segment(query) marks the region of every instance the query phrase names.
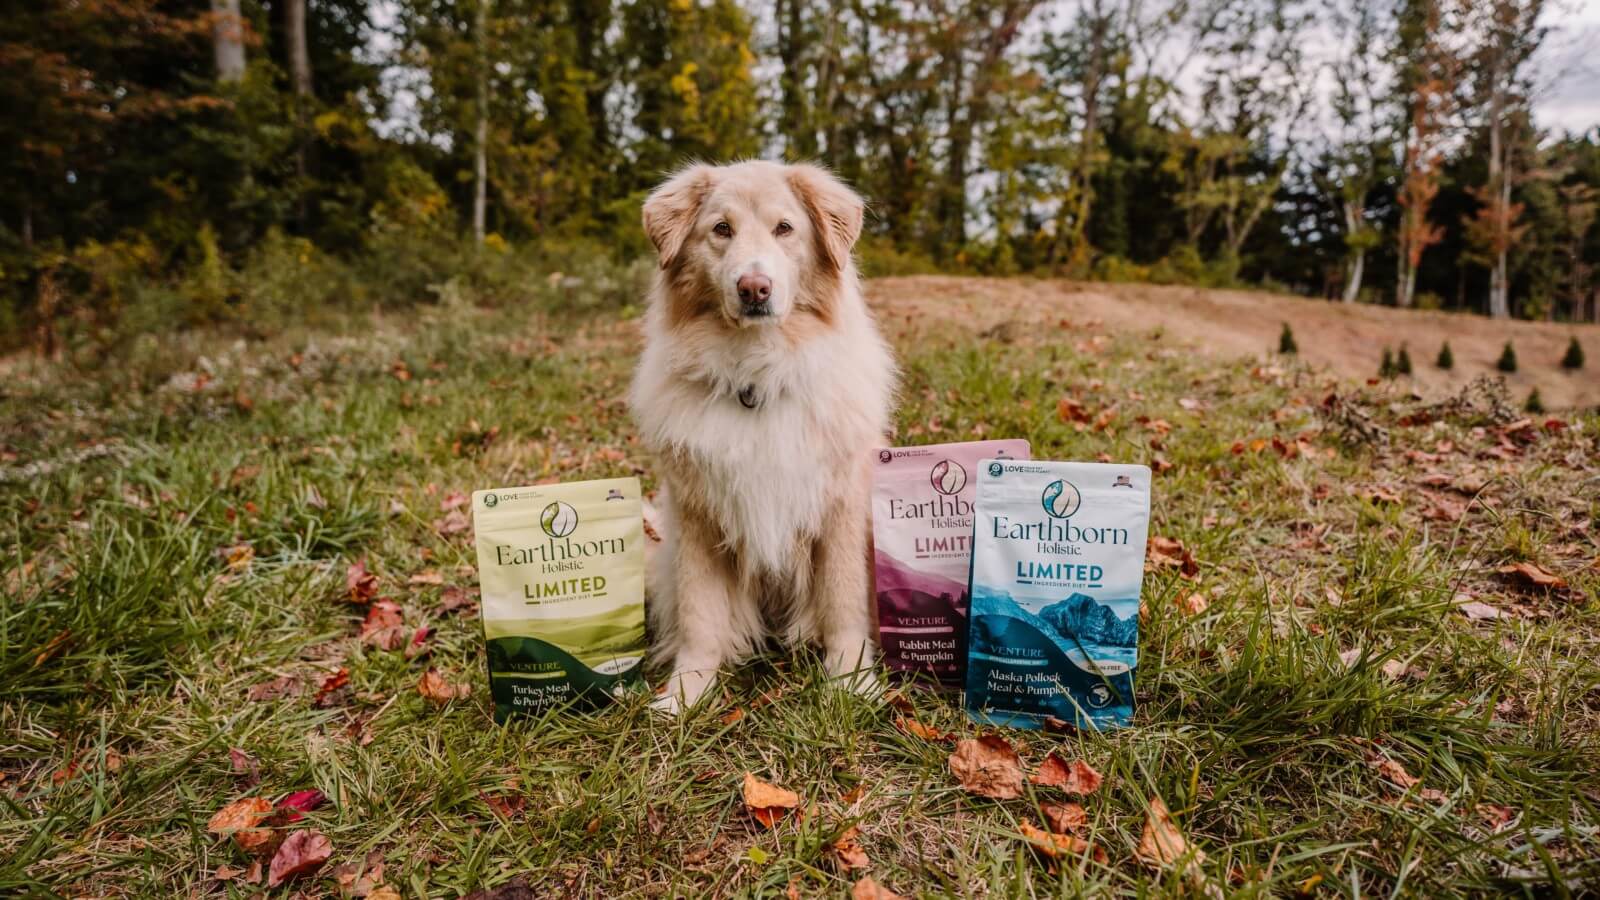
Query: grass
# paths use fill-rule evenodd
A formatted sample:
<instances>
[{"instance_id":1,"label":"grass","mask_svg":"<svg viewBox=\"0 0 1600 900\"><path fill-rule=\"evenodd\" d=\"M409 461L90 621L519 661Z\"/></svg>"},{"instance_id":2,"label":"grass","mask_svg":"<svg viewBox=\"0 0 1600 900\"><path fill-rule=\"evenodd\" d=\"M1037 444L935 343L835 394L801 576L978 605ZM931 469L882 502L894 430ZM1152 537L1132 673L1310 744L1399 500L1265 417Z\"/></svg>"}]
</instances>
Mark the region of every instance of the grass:
<instances>
[{"instance_id":1,"label":"grass","mask_svg":"<svg viewBox=\"0 0 1600 900\"><path fill-rule=\"evenodd\" d=\"M725 696L677 722L652 718L640 699L605 713L491 725L478 620L441 609L445 591L476 584L469 534L439 535L442 498L478 487L637 473L654 482L621 403L636 345L630 327L607 316L453 306L246 344L194 335L144 347L115 369L88 373L11 360L0 406L0 893L47 896L250 896L262 888L212 876L248 859L204 830L213 811L235 798L319 787L331 800L308 817L336 847L330 866L381 853L389 883L405 896L450 897L524 878L538 896L840 896L855 878L834 865L827 845L855 825L877 881L907 896L1415 894L1574 893L1600 879L1600 481L1595 414L1510 431L1463 406L1426 425L1399 424L1417 405L1389 386L1336 385L1298 364L1205 361L1159 333L1091 338L1046 324L993 331L885 316L905 368L899 438L908 443L1016 434L1042 457L1170 462L1157 481L1151 533L1182 539L1202 563L1195 581L1163 569L1146 576L1136 727L1113 734L1009 734L1030 764L1052 751L1085 758L1108 778L1084 806L1110 862L1039 860L1017 836L1048 789L1000 803L963 793L945 766L950 747L897 731L892 708L828 688L812 658L763 658L730 673ZM363 559L411 623L436 627L426 660L365 646L356 635L361 613L342 601L346 566ZM1161 797L1206 859L1204 883L1142 868L1133 857L1150 797ZM768 831L750 821L738 799L745 771L801 793L808 812ZM1333 389L1389 430L1392 443L1344 442L1319 403ZM1566 591L1526 591L1493 570L1527 559L1567 579ZM427 666L474 687L471 697L436 707L414 689ZM938 729L976 735L957 708L917 694L915 716ZM251 702L249 689L284 675L306 686L299 695ZM1104 428L1057 418L1061 396L1110 416ZM1421 780L1407 791L1373 767L1385 757ZM230 747L259 761L259 786L232 771ZM1479 621L1457 610L1464 593L1502 613ZM316 685L342 667L350 683L318 701ZM1176 601L1199 591L1208 603L1192 614ZM1498 830L1485 818L1499 806L1515 817Z\"/></svg>"}]
</instances>

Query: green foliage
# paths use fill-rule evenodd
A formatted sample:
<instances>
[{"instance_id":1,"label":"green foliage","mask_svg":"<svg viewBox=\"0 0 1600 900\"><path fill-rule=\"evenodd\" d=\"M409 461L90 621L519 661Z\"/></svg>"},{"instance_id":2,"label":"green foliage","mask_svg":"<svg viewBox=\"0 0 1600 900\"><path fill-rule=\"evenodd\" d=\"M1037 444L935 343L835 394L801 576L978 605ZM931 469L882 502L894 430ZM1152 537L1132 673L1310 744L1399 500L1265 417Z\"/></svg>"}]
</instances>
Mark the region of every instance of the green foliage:
<instances>
[{"instance_id":1,"label":"green foliage","mask_svg":"<svg viewBox=\"0 0 1600 900\"><path fill-rule=\"evenodd\" d=\"M1523 408L1526 412L1534 414L1543 414L1546 410L1538 389L1535 385L1530 392L1526 400Z\"/></svg>"},{"instance_id":2,"label":"green foliage","mask_svg":"<svg viewBox=\"0 0 1600 900\"><path fill-rule=\"evenodd\" d=\"M1396 374L1396 364L1390 348L1386 345L1382 350L1382 354L1378 372L1378 377L1384 379L1393 378Z\"/></svg>"},{"instance_id":3,"label":"green foliage","mask_svg":"<svg viewBox=\"0 0 1600 900\"><path fill-rule=\"evenodd\" d=\"M1448 341L1444 341L1436 358L1435 363L1436 367L1442 370L1451 370L1454 366L1453 354Z\"/></svg>"},{"instance_id":4,"label":"green foliage","mask_svg":"<svg viewBox=\"0 0 1600 900\"><path fill-rule=\"evenodd\" d=\"M1407 345L1403 343L1400 348L1395 363L1395 374L1408 376L1413 374L1413 368Z\"/></svg>"},{"instance_id":5,"label":"green foliage","mask_svg":"<svg viewBox=\"0 0 1600 900\"><path fill-rule=\"evenodd\" d=\"M1496 366L1498 371L1506 373L1513 373L1517 371L1518 367L1517 357L1511 342L1507 341L1504 346L1501 354L1497 361Z\"/></svg>"},{"instance_id":6,"label":"green foliage","mask_svg":"<svg viewBox=\"0 0 1600 900\"><path fill-rule=\"evenodd\" d=\"M1280 335L1278 349L1279 354L1298 354L1298 349L1292 329L1288 323L1284 321Z\"/></svg>"},{"instance_id":7,"label":"green foliage","mask_svg":"<svg viewBox=\"0 0 1600 900\"><path fill-rule=\"evenodd\" d=\"M1561 367L1570 370L1575 370L1583 368L1585 361L1584 351L1577 337L1573 335L1561 360Z\"/></svg>"}]
</instances>

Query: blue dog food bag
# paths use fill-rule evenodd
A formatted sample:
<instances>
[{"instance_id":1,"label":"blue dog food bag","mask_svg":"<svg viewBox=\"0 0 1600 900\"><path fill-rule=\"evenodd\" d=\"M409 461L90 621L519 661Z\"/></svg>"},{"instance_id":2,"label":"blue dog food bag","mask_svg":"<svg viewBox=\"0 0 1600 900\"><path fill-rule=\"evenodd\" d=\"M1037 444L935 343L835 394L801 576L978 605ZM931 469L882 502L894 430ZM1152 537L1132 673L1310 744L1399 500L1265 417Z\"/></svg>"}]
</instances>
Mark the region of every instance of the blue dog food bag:
<instances>
[{"instance_id":1,"label":"blue dog food bag","mask_svg":"<svg viewBox=\"0 0 1600 900\"><path fill-rule=\"evenodd\" d=\"M971 606L965 703L969 715L980 722L1037 729L1051 718L1093 729L1127 726L1133 713L1133 678L1137 662L1138 614L1150 505L1151 473L1146 466L995 459L979 462L970 582Z\"/></svg>"}]
</instances>

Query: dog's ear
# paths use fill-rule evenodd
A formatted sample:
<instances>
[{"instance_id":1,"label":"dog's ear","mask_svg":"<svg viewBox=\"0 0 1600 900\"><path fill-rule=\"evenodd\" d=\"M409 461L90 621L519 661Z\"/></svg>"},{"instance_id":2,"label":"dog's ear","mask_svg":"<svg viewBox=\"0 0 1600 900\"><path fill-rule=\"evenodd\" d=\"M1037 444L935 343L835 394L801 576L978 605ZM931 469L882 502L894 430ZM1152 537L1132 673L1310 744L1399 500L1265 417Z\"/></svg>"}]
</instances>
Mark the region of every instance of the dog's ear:
<instances>
[{"instance_id":1,"label":"dog's ear","mask_svg":"<svg viewBox=\"0 0 1600 900\"><path fill-rule=\"evenodd\" d=\"M648 196L643 206L642 219L645 232L657 250L661 268L667 269L676 258L699 212L701 204L711 188L714 176L714 167L702 164L693 164L676 173Z\"/></svg>"},{"instance_id":2,"label":"dog's ear","mask_svg":"<svg viewBox=\"0 0 1600 900\"><path fill-rule=\"evenodd\" d=\"M789 177L791 188L806 207L817 236L817 243L823 262L836 271L844 267L863 227L864 203L861 197L825 169L810 164L798 164L789 167Z\"/></svg>"}]
</instances>

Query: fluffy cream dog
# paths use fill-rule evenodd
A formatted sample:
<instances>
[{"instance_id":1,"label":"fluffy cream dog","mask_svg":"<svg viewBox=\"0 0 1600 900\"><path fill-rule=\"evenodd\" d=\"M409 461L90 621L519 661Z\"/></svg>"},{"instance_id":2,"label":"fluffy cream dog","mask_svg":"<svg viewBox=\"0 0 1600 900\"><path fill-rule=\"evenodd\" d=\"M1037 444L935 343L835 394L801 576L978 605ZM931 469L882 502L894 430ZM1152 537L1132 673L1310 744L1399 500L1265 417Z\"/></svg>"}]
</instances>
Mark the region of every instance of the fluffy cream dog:
<instances>
[{"instance_id":1,"label":"fluffy cream dog","mask_svg":"<svg viewBox=\"0 0 1600 900\"><path fill-rule=\"evenodd\" d=\"M883 442L893 403L895 364L863 300L851 252L863 226L863 200L831 175L816 166L747 162L726 166L692 165L651 193L643 208L644 228L659 253L660 266L644 319L645 345L629 398L642 437L659 461L663 491L660 514L666 543L652 565L650 616L658 658L671 660L671 677L655 704L670 713L694 704L712 684L720 667L752 654L772 635L789 646L819 643L828 672L866 690L876 682L867 670L876 657L869 603L867 544L870 450Z\"/></svg>"}]
</instances>

